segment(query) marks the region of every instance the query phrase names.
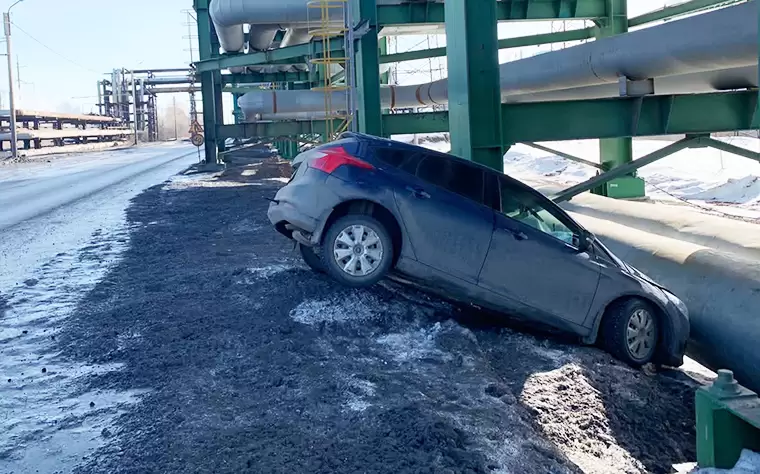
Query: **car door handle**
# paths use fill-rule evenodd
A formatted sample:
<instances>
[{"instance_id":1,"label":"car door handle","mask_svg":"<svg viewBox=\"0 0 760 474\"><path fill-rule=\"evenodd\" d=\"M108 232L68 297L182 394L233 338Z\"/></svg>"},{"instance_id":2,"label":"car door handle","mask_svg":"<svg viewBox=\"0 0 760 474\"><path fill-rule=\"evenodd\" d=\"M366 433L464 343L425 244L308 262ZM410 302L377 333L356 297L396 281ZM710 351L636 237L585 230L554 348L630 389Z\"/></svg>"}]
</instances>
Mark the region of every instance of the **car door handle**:
<instances>
[{"instance_id":1,"label":"car door handle","mask_svg":"<svg viewBox=\"0 0 760 474\"><path fill-rule=\"evenodd\" d=\"M528 239L528 235L523 232L524 231L505 229L507 228L499 228L498 230L503 233L506 234L510 235L516 240L521 241L526 240Z\"/></svg>"},{"instance_id":2,"label":"car door handle","mask_svg":"<svg viewBox=\"0 0 760 474\"><path fill-rule=\"evenodd\" d=\"M415 188L410 186L407 186L407 190L411 192L416 198L421 199L427 199L431 197L430 194L419 188Z\"/></svg>"}]
</instances>

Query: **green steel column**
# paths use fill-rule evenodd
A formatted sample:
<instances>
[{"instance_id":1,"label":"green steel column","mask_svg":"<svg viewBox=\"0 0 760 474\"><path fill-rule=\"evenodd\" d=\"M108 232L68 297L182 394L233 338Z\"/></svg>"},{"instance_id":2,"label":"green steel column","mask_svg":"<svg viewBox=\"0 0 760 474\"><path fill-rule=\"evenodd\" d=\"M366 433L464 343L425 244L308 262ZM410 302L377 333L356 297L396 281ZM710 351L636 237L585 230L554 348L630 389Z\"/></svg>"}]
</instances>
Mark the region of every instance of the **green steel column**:
<instances>
[{"instance_id":1,"label":"green steel column","mask_svg":"<svg viewBox=\"0 0 760 474\"><path fill-rule=\"evenodd\" d=\"M215 119L216 111L214 87L214 73L210 71L201 73L203 115L203 123L205 139L205 159L207 164L216 164L218 159L216 144L216 123ZM208 9L209 5L209 0L194 0L194 6L197 16L199 55L201 61L212 58L212 27Z\"/></svg>"},{"instance_id":2,"label":"green steel column","mask_svg":"<svg viewBox=\"0 0 760 474\"><path fill-rule=\"evenodd\" d=\"M355 29L357 35L361 35L355 39L355 63L356 75L354 85L356 92L356 114L355 118L358 122L358 131L374 135L382 135L382 116L380 94L379 49L376 0L351 0L353 16L351 27Z\"/></svg>"},{"instance_id":3,"label":"green steel column","mask_svg":"<svg viewBox=\"0 0 760 474\"><path fill-rule=\"evenodd\" d=\"M497 17L496 2L490 1L477 2L451 1L445 3L445 26L447 38L447 55L449 67L449 126L451 135L452 153L501 171L503 167L500 84L497 37Z\"/></svg>"},{"instance_id":4,"label":"green steel column","mask_svg":"<svg viewBox=\"0 0 760 474\"><path fill-rule=\"evenodd\" d=\"M606 171L633 161L633 138L600 139L600 153L601 163ZM607 10L607 17L598 30L598 38L611 36L628 32L627 0L607 0L606 4ZM594 193L619 198L630 198L643 197L645 193L644 181L636 176L636 172L630 175L613 180L593 191Z\"/></svg>"}]
</instances>

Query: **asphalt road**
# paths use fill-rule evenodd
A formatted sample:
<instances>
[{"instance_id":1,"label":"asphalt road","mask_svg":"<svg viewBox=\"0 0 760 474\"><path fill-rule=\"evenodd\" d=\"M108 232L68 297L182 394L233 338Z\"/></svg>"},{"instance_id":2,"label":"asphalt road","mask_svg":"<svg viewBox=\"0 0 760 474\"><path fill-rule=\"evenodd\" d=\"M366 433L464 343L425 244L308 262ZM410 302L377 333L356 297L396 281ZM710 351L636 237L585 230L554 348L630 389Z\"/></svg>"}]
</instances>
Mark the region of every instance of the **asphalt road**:
<instances>
[{"instance_id":1,"label":"asphalt road","mask_svg":"<svg viewBox=\"0 0 760 474\"><path fill-rule=\"evenodd\" d=\"M102 432L125 405L135 400L139 392L82 391L81 381L92 375L118 369L113 365L89 365L75 359L60 357L56 338L81 300L116 261L127 246L128 232L125 210L136 195L193 164L197 159L194 148L178 144L165 144L104 152L42 158L27 162L0 165L0 382L0 473L68 473L83 456L101 444Z\"/></svg>"},{"instance_id":2,"label":"asphalt road","mask_svg":"<svg viewBox=\"0 0 760 474\"><path fill-rule=\"evenodd\" d=\"M148 187L161 182L197 161L196 148L182 144L163 144L115 151L85 154L0 166L0 270L0 292L6 286L18 284L27 278L29 272L60 252L77 247L97 229L111 228L123 220L123 213L131 198Z\"/></svg>"}]
</instances>

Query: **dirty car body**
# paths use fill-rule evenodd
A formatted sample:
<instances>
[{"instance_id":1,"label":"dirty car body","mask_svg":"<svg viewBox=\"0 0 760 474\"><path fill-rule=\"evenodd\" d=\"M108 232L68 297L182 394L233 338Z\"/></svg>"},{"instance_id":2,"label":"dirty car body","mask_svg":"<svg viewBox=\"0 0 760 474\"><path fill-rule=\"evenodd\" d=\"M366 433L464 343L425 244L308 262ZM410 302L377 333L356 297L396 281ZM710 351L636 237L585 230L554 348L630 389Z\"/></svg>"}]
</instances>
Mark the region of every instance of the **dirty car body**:
<instances>
[{"instance_id":1,"label":"dirty car body","mask_svg":"<svg viewBox=\"0 0 760 474\"><path fill-rule=\"evenodd\" d=\"M684 304L668 290L619 259L597 239L546 196L511 177L454 156L390 140L347 132L338 140L302 153L294 161L294 172L288 184L279 190L268 210L269 219L280 233L297 241L304 250L304 258L314 269L322 269L346 285L357 287L369 286L390 273L452 300L527 319L577 335L587 344L599 342L616 356L635 366L650 362L676 366L681 365L689 330L688 314Z\"/></svg>"}]
</instances>

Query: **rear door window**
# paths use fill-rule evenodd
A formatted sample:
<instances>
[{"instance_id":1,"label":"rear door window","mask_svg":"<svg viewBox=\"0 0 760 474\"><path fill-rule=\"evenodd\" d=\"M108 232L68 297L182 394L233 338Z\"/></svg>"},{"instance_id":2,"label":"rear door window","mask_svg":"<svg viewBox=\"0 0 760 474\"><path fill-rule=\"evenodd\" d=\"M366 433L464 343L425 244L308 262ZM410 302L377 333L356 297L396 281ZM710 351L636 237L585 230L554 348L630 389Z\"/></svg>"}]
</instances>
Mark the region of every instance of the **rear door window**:
<instances>
[{"instance_id":1,"label":"rear door window","mask_svg":"<svg viewBox=\"0 0 760 474\"><path fill-rule=\"evenodd\" d=\"M424 156L417 170L417 176L423 180L482 204L484 200L484 173L482 169L457 160L438 155L429 154Z\"/></svg>"},{"instance_id":2,"label":"rear door window","mask_svg":"<svg viewBox=\"0 0 760 474\"><path fill-rule=\"evenodd\" d=\"M402 166L404 162L417 153L417 151L393 148L380 147L375 149L375 154L380 161L394 168L398 168Z\"/></svg>"}]
</instances>

